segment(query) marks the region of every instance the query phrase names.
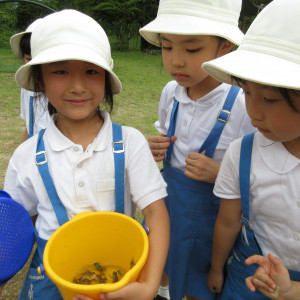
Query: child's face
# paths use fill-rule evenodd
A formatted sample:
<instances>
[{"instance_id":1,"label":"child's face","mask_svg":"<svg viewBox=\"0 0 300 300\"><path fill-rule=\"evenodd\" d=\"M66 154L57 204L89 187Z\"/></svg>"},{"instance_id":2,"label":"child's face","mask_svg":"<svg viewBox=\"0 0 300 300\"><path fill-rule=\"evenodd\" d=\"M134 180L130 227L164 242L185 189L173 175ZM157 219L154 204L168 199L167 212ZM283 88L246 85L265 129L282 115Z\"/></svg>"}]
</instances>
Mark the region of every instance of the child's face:
<instances>
[{"instance_id":1,"label":"child's face","mask_svg":"<svg viewBox=\"0 0 300 300\"><path fill-rule=\"evenodd\" d=\"M26 64L31 61L32 57L31 55L25 54L24 55L23 59L24 57L24 63Z\"/></svg>"},{"instance_id":2,"label":"child's face","mask_svg":"<svg viewBox=\"0 0 300 300\"><path fill-rule=\"evenodd\" d=\"M278 88L263 85L247 81L241 84L241 86L245 93L246 105L247 111L253 126L257 128L265 137L271 140L279 142L292 142L298 140L300 141L300 96L289 92L293 105L297 111L293 110L281 94Z\"/></svg>"},{"instance_id":3,"label":"child's face","mask_svg":"<svg viewBox=\"0 0 300 300\"><path fill-rule=\"evenodd\" d=\"M221 42L215 37L211 36L187 35L160 34L160 39L161 41L163 62L166 70L180 85L191 89L194 88L206 88L210 91L220 84L201 69L203 63L223 55L232 48L233 44L227 41Z\"/></svg>"},{"instance_id":4,"label":"child's face","mask_svg":"<svg viewBox=\"0 0 300 300\"><path fill-rule=\"evenodd\" d=\"M71 120L83 120L95 115L97 108L104 97L105 91L105 70L100 67L90 63L82 61L68 60L70 61L64 61L46 64L41 66L43 82L43 87L50 102L56 109L59 117Z\"/></svg>"}]
</instances>

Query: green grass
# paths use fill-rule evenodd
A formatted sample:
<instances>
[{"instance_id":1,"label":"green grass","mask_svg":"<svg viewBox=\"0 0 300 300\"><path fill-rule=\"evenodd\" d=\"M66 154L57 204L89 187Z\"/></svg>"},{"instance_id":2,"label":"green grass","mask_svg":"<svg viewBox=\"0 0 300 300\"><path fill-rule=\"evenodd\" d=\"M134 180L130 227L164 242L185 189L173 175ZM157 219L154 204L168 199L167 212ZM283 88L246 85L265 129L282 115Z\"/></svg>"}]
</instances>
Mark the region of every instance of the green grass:
<instances>
[{"instance_id":1,"label":"green grass","mask_svg":"<svg viewBox=\"0 0 300 300\"><path fill-rule=\"evenodd\" d=\"M163 67L160 55L149 55L139 51L119 52L113 51L114 67L114 71L122 82L123 87L123 91L114 98L114 109L112 113L112 120L123 125L135 127L141 131L146 137L157 134L153 123L157 120L158 114L158 107L160 96L162 89L170 79ZM21 142L25 128L25 122L19 117L20 113L20 89L15 82L14 77L15 72L22 63L19 59L15 57L11 49L0 49L0 99L1 103L0 116L0 124L1 128L0 135L0 189L3 189L3 184L5 173L9 159L15 149ZM28 263L6 286L2 294L1 299L6 300L16 300L28 266Z\"/></svg>"}]
</instances>

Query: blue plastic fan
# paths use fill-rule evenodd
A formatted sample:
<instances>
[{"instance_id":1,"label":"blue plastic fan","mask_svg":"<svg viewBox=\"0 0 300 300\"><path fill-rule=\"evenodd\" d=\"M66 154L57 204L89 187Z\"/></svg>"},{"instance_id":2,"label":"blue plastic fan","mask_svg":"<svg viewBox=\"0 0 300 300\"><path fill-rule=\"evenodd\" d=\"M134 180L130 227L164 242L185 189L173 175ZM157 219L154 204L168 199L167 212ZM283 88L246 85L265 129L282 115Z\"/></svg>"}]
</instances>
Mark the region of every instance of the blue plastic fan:
<instances>
[{"instance_id":1,"label":"blue plastic fan","mask_svg":"<svg viewBox=\"0 0 300 300\"><path fill-rule=\"evenodd\" d=\"M34 228L30 217L26 210L18 203L11 198L9 194L3 191L0 191L0 285L2 285L16 274L24 265L30 256L34 242Z\"/></svg>"}]
</instances>

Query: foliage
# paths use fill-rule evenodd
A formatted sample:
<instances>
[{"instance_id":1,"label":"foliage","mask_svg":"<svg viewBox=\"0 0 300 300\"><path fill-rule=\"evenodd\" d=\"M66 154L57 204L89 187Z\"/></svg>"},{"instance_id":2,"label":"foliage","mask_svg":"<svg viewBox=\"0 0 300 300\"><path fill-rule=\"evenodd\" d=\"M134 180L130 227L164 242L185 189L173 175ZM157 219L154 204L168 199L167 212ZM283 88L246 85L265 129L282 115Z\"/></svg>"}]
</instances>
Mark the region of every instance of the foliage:
<instances>
[{"instance_id":1,"label":"foliage","mask_svg":"<svg viewBox=\"0 0 300 300\"><path fill-rule=\"evenodd\" d=\"M15 28L16 24L16 17L14 13L15 9L15 7L14 3L6 3L1 5L0 6L0 25L1 23L0 30L0 47L6 46L6 48L9 44L9 40L11 35L15 33L12 28Z\"/></svg>"},{"instance_id":2,"label":"foliage","mask_svg":"<svg viewBox=\"0 0 300 300\"><path fill-rule=\"evenodd\" d=\"M138 30L141 26L145 24L150 20L154 18L157 12L158 0L107 0L103 1L94 7L95 18L102 21L116 36L118 41L118 50L129 50L129 41L136 35L138 35Z\"/></svg>"}]
</instances>

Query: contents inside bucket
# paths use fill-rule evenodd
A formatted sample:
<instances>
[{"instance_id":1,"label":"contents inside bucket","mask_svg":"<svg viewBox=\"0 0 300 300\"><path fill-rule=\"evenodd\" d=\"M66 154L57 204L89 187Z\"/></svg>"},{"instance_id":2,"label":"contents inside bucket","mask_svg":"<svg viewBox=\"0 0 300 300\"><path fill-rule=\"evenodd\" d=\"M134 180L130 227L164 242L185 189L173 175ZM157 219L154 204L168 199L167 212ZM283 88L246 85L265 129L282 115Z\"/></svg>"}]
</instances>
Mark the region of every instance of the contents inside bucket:
<instances>
[{"instance_id":1,"label":"contents inside bucket","mask_svg":"<svg viewBox=\"0 0 300 300\"><path fill-rule=\"evenodd\" d=\"M98 284L113 283L117 282L122 279L127 271L123 268L115 265L106 264L102 264L95 262L96 263L89 264L81 267L75 274L73 279L73 283L87 285ZM133 259L129 262L129 267L128 269L133 267L134 263Z\"/></svg>"}]
</instances>

